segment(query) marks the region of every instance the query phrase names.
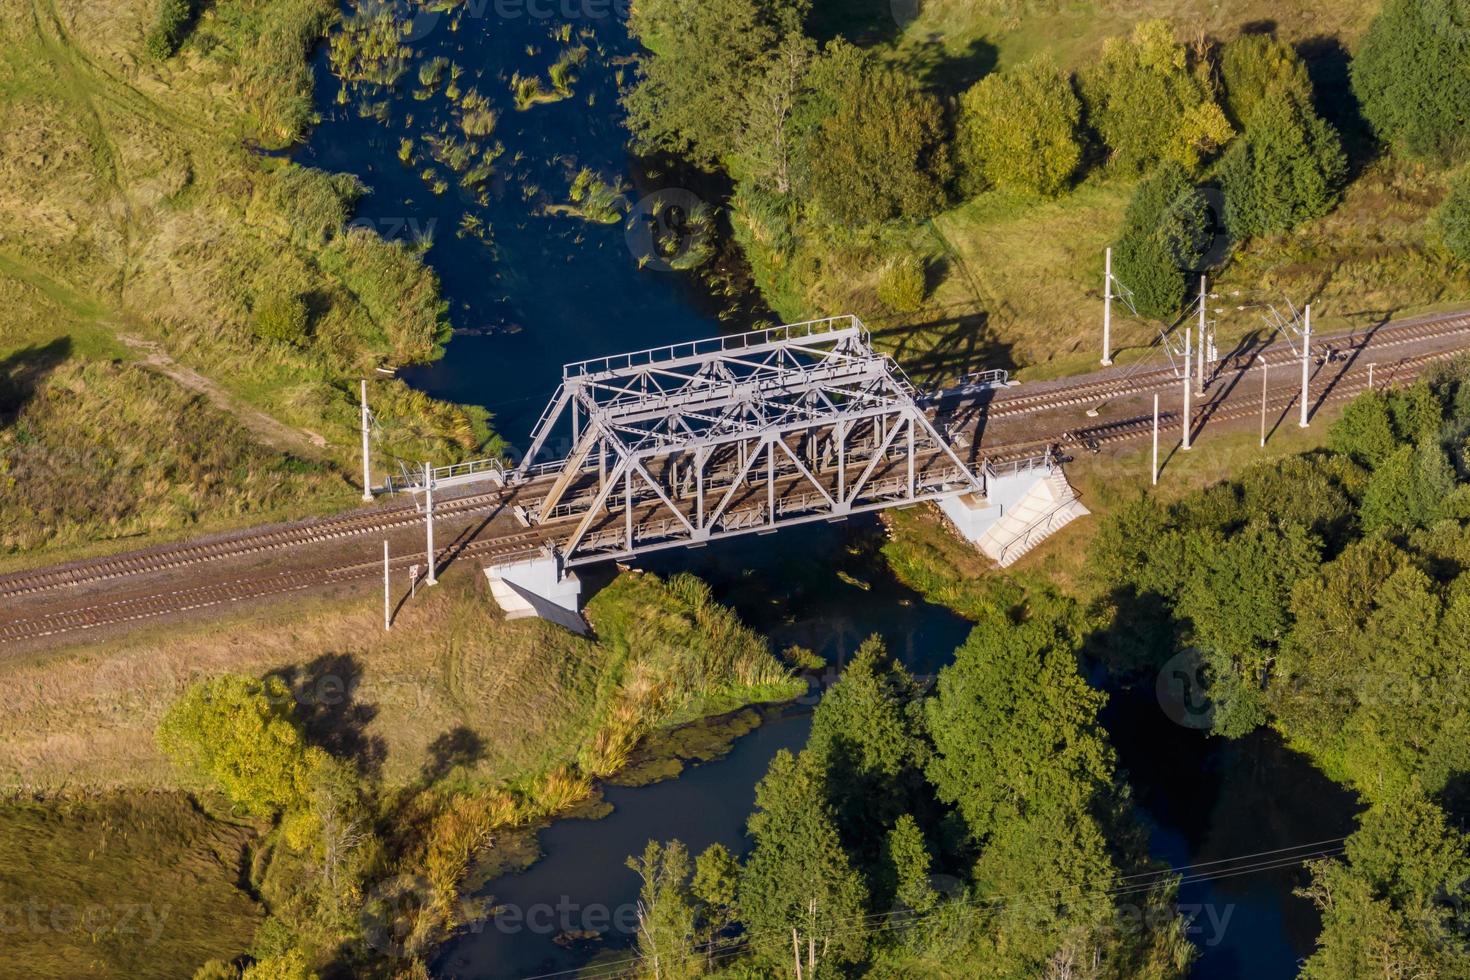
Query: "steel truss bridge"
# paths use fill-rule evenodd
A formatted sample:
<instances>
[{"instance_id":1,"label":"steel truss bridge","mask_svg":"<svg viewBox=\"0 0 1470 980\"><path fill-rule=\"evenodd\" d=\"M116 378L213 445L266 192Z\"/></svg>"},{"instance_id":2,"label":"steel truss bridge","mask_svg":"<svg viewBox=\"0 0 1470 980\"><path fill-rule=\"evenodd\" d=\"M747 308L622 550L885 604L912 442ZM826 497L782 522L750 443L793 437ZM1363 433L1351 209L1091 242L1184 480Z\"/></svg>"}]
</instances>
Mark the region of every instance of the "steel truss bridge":
<instances>
[{"instance_id":1,"label":"steel truss bridge","mask_svg":"<svg viewBox=\"0 0 1470 980\"><path fill-rule=\"evenodd\" d=\"M551 484L523 514L531 525L555 527L554 547L566 567L682 546L967 493L984 494L984 477L970 470L922 408L915 388L892 359L873 350L867 329L856 316L842 316L574 363L564 367L562 383L536 426L524 463L503 477L508 484ZM532 462L554 445L570 447L564 458L547 464Z\"/></svg>"}]
</instances>

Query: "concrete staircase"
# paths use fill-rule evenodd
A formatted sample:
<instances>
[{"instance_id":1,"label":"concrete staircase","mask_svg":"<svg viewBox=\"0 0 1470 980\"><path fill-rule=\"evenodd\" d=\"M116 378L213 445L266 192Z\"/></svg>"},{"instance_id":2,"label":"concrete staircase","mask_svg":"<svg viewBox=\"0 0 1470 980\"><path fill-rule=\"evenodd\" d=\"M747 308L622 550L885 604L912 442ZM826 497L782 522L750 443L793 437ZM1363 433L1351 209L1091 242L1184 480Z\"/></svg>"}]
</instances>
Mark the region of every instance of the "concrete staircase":
<instances>
[{"instance_id":1,"label":"concrete staircase","mask_svg":"<svg viewBox=\"0 0 1470 980\"><path fill-rule=\"evenodd\" d=\"M1056 466L1031 486L1020 500L984 531L976 541L977 547L1001 567L1007 567L1055 532L1073 520L1089 513L1066 479L1060 467Z\"/></svg>"}]
</instances>

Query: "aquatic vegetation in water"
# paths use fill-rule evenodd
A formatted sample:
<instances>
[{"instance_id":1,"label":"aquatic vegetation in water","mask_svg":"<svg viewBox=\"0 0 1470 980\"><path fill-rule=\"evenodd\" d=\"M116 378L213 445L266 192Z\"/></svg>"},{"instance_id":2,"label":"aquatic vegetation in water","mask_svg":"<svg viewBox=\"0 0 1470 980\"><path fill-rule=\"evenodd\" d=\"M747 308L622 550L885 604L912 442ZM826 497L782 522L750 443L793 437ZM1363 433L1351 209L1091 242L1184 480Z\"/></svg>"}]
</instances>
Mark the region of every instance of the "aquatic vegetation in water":
<instances>
[{"instance_id":1,"label":"aquatic vegetation in water","mask_svg":"<svg viewBox=\"0 0 1470 980\"><path fill-rule=\"evenodd\" d=\"M437 56L422 63L418 70L418 77L420 85L431 91L438 88L450 63L448 59L442 56Z\"/></svg>"},{"instance_id":2,"label":"aquatic vegetation in water","mask_svg":"<svg viewBox=\"0 0 1470 980\"><path fill-rule=\"evenodd\" d=\"M467 136L482 137L490 135L494 130L497 120L497 114L490 107L490 100L471 87L460 101L460 126Z\"/></svg>"},{"instance_id":3,"label":"aquatic vegetation in water","mask_svg":"<svg viewBox=\"0 0 1470 980\"><path fill-rule=\"evenodd\" d=\"M524 111L538 104L557 102L572 96L572 86L577 78L577 71L585 64L589 50L584 44L565 50L548 71L551 89L547 89L545 82L537 75L524 76L517 72L512 76L511 85L517 111Z\"/></svg>"},{"instance_id":4,"label":"aquatic vegetation in water","mask_svg":"<svg viewBox=\"0 0 1470 980\"><path fill-rule=\"evenodd\" d=\"M553 205L546 208L547 213L560 214L579 217L592 222L604 224L615 224L620 222L628 204L626 197L628 186L619 179L607 180L594 170L583 167L574 179L569 192L570 204Z\"/></svg>"},{"instance_id":5,"label":"aquatic vegetation in water","mask_svg":"<svg viewBox=\"0 0 1470 980\"><path fill-rule=\"evenodd\" d=\"M414 142L412 138L400 138L398 153L398 157L401 162L407 165L411 165L413 159L414 147Z\"/></svg>"},{"instance_id":6,"label":"aquatic vegetation in water","mask_svg":"<svg viewBox=\"0 0 1470 980\"><path fill-rule=\"evenodd\" d=\"M402 43L404 26L388 8L380 8L370 14L361 11L344 19L340 30L332 35L329 54L333 72L346 83L368 84L391 87L403 76L412 50Z\"/></svg>"},{"instance_id":7,"label":"aquatic vegetation in water","mask_svg":"<svg viewBox=\"0 0 1470 980\"><path fill-rule=\"evenodd\" d=\"M571 86L576 80L576 73L585 63L589 50L584 44L565 50L556 62L549 70L549 76L554 89L564 97L571 96Z\"/></svg>"}]
</instances>

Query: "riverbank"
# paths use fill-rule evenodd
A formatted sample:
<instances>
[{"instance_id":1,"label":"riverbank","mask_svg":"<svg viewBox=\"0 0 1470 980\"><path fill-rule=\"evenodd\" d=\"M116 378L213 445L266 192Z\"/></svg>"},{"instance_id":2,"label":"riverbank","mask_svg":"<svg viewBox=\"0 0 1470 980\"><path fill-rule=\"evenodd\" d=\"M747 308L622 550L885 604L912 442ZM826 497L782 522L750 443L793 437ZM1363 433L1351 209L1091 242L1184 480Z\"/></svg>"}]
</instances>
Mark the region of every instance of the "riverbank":
<instances>
[{"instance_id":1,"label":"riverbank","mask_svg":"<svg viewBox=\"0 0 1470 980\"><path fill-rule=\"evenodd\" d=\"M214 788L175 769L159 749L154 733L165 711L193 683L226 674L281 677L291 690L292 708L309 742L354 765L376 794L402 808L416 795L434 800L430 813L503 787L533 821L579 800L594 777L612 776L626 765L633 747L645 734L753 702L788 700L801 689L767 650L765 641L712 601L697 581L627 572L602 587L586 606L597 637L584 639L538 620L506 622L494 608L480 574L466 568L446 573L440 585L403 604L391 634L383 634L378 600L338 595L263 606L206 625L145 630L118 642L86 643L0 663L0 677L14 693L0 732L0 787L16 800L7 819L66 810L69 794L84 793L104 808L137 797L137 820L169 837L169 821L150 823L149 801L181 800L180 791L215 800ZM118 868L107 862L74 864L60 838L48 845L37 837L37 875L65 873L102 893ZM243 952L260 904L246 889L222 935L238 937L229 959ZM32 950L38 964L63 962L77 951L66 936ZM265 873L258 867L245 877L221 864L220 877L200 886L242 888ZM107 819L83 819L75 836L101 846L108 836ZM151 966L162 976L189 976L199 963L167 962ZM581 789L550 804L546 781ZM141 875L152 850L143 847L127 856ZM412 836L412 821L391 830ZM199 938L179 934L182 949Z\"/></svg>"},{"instance_id":2,"label":"riverbank","mask_svg":"<svg viewBox=\"0 0 1470 980\"><path fill-rule=\"evenodd\" d=\"M53 547L73 556L123 538L163 536L347 504L357 478L357 379L371 376L380 452L446 461L494 448L484 410L439 404L374 371L434 359L450 334L437 279L415 247L350 222L363 189L356 180L300 167L257 148L291 146L312 121L308 52L338 15L332 0L278 0L209 4L184 26L177 52L144 50L157 3L132 0L96 7L31 0L0 10L0 104L10 125L0 143L0 295L7 314L0 332L0 459L8 504L0 512L0 552L27 561Z\"/></svg>"}]
</instances>

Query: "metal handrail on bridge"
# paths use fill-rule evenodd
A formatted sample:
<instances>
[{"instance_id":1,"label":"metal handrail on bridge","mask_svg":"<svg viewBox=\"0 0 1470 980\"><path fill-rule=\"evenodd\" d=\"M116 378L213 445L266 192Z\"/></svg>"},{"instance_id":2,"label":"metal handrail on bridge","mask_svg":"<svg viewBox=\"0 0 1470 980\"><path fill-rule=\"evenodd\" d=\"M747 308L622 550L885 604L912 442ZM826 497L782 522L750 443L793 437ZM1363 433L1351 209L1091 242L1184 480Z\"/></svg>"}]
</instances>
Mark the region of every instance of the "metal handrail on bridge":
<instances>
[{"instance_id":1,"label":"metal handrail on bridge","mask_svg":"<svg viewBox=\"0 0 1470 980\"><path fill-rule=\"evenodd\" d=\"M839 332L856 329L865 343L868 339L867 329L858 317L851 313L753 331L693 341L568 363L563 368L563 380L629 370L659 362L748 349L775 343L811 338L816 339Z\"/></svg>"}]
</instances>

